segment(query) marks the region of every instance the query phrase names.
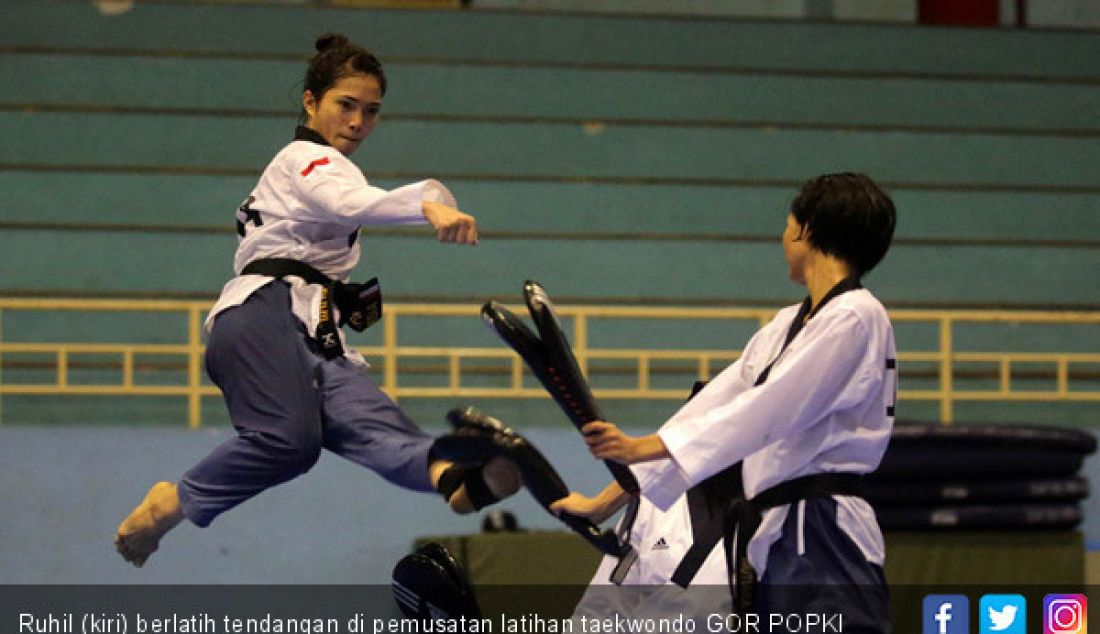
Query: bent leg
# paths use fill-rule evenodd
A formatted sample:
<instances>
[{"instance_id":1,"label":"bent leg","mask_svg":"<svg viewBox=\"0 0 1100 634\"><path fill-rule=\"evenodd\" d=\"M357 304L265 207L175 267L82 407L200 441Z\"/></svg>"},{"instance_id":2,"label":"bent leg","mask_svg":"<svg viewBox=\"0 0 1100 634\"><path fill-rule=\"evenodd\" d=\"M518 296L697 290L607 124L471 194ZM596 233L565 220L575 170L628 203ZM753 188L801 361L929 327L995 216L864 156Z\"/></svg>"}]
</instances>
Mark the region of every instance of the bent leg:
<instances>
[{"instance_id":1,"label":"bent leg","mask_svg":"<svg viewBox=\"0 0 1100 634\"><path fill-rule=\"evenodd\" d=\"M266 489L291 479L309 470L318 458L321 445L321 401L316 385L317 361L307 349L305 331L291 312L288 288L284 282L274 282L259 290L242 305L228 310L218 316L208 342L207 367L210 376L223 392L230 417L239 435L222 444L185 474L179 484L179 496L184 515L199 527L206 526L218 515Z\"/></svg>"},{"instance_id":2,"label":"bent leg","mask_svg":"<svg viewBox=\"0 0 1100 634\"><path fill-rule=\"evenodd\" d=\"M207 371L224 394L229 413L238 436L227 441L183 475L177 485L161 482L152 488L144 501L123 521L115 538L120 554L138 566L158 547L161 538L184 517L200 527L207 526L216 516L264 490L306 472L318 459L321 443L320 399L314 377L316 363L305 346L305 332L290 311L289 289L283 282L274 282L254 293L245 303L219 314L207 343Z\"/></svg>"}]
</instances>

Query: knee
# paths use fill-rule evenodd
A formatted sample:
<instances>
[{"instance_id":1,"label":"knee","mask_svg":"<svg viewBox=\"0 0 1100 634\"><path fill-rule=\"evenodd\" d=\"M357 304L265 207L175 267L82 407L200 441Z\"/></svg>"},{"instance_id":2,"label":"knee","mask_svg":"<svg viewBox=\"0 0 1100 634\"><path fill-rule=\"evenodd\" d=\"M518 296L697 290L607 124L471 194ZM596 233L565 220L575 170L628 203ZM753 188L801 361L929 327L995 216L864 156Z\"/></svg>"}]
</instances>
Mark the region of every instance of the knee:
<instances>
[{"instance_id":1,"label":"knee","mask_svg":"<svg viewBox=\"0 0 1100 634\"><path fill-rule=\"evenodd\" d=\"M310 436L298 439L297 443L290 447L286 459L289 465L293 467L298 473L306 473L318 462L322 447L320 433L315 436Z\"/></svg>"},{"instance_id":2,"label":"knee","mask_svg":"<svg viewBox=\"0 0 1100 634\"><path fill-rule=\"evenodd\" d=\"M296 455L295 454L297 470L301 473L307 472L318 462L322 447L320 441L297 448Z\"/></svg>"},{"instance_id":3,"label":"knee","mask_svg":"<svg viewBox=\"0 0 1100 634\"><path fill-rule=\"evenodd\" d=\"M310 433L306 432L293 434L285 433L260 433L255 435L254 441L262 445L265 453L270 457L271 461L280 466L287 471L299 474L309 471L319 459L322 447L321 433Z\"/></svg>"}]
</instances>

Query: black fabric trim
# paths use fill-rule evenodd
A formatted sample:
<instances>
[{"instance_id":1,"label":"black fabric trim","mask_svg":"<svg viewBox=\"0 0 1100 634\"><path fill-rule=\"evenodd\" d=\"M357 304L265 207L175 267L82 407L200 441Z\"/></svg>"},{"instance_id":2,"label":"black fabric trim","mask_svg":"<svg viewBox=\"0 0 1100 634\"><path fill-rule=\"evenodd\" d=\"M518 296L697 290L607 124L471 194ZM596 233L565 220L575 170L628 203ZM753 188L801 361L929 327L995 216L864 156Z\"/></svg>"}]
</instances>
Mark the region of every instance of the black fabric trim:
<instances>
[{"instance_id":1,"label":"black fabric trim","mask_svg":"<svg viewBox=\"0 0 1100 634\"><path fill-rule=\"evenodd\" d=\"M463 479L463 483L465 486L466 495L476 511L479 511L488 506L500 500L500 498L493 494L484 478L483 470L483 466L468 470Z\"/></svg>"},{"instance_id":2,"label":"black fabric trim","mask_svg":"<svg viewBox=\"0 0 1100 634\"><path fill-rule=\"evenodd\" d=\"M451 497L462 484L468 469L466 466L451 464L440 476L436 484L436 489L448 503Z\"/></svg>"},{"instance_id":3,"label":"black fabric trim","mask_svg":"<svg viewBox=\"0 0 1100 634\"><path fill-rule=\"evenodd\" d=\"M255 274L281 278L290 275L304 279L307 283L325 285L331 284L333 280L311 265L300 261L288 258L262 258L248 263L242 270L241 275Z\"/></svg>"},{"instance_id":4,"label":"black fabric trim","mask_svg":"<svg viewBox=\"0 0 1100 634\"><path fill-rule=\"evenodd\" d=\"M752 612L758 578L747 557L748 544L761 524L764 511L776 507L794 503L805 499L843 495L863 497L863 475L851 473L820 473L800 477L776 485L760 493L752 499L733 504L726 519L726 531L723 540L728 571L734 583L730 583L731 595L734 612L743 615Z\"/></svg>"},{"instance_id":5,"label":"black fabric trim","mask_svg":"<svg viewBox=\"0 0 1100 634\"><path fill-rule=\"evenodd\" d=\"M298 126L295 131L294 140L297 141L306 141L325 146L330 146L330 143L318 132L310 128L303 126Z\"/></svg>"},{"instance_id":6,"label":"black fabric trim","mask_svg":"<svg viewBox=\"0 0 1100 634\"><path fill-rule=\"evenodd\" d=\"M858 277L852 276L844 279L838 283L824 295L816 307L811 307L811 297L806 297L802 303L797 314L791 323L781 349L760 374L755 382L754 387L763 384L767 379L772 368L782 354L808 321L814 317L829 301L846 292L863 288Z\"/></svg>"},{"instance_id":7,"label":"black fabric trim","mask_svg":"<svg viewBox=\"0 0 1100 634\"><path fill-rule=\"evenodd\" d=\"M844 279L838 283L823 297L819 303L812 311L806 319L807 321L817 314L826 303L843 293L863 288L858 277L851 276Z\"/></svg>"},{"instance_id":8,"label":"black fabric trim","mask_svg":"<svg viewBox=\"0 0 1100 634\"><path fill-rule=\"evenodd\" d=\"M321 346L322 352L326 359L331 360L341 357L345 352L339 338L338 327L333 318L335 302L334 291L339 283L327 277L320 271L306 263L288 258L262 258L248 263L241 271L242 275L256 274L282 278L290 275L300 277L310 284L320 285L322 289L322 307L315 335Z\"/></svg>"},{"instance_id":9,"label":"black fabric trim","mask_svg":"<svg viewBox=\"0 0 1100 634\"><path fill-rule=\"evenodd\" d=\"M727 519L732 508L743 502L742 462L738 462L686 491L692 532L692 544L671 577L671 581L682 588L687 588L717 543L723 540L726 530Z\"/></svg>"}]
</instances>

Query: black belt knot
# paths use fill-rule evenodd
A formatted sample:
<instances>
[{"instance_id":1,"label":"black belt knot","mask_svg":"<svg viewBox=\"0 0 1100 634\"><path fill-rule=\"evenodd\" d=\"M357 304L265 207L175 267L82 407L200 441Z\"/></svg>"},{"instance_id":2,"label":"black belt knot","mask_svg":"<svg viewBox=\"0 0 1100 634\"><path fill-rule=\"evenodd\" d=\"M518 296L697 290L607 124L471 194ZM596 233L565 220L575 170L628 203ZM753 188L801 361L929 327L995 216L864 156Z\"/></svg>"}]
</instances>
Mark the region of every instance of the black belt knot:
<instances>
[{"instance_id":1,"label":"black belt knot","mask_svg":"<svg viewBox=\"0 0 1100 634\"><path fill-rule=\"evenodd\" d=\"M799 477L776 485L762 492L750 500L734 504L727 519L727 530L724 539L728 570L731 576L731 589L734 609L742 614L751 613L758 578L747 557L747 549L749 542L761 524L764 510L793 503L806 499L841 495L862 496L863 475L848 473L822 473ZM734 529L736 529L736 545L734 541Z\"/></svg>"},{"instance_id":2,"label":"black belt knot","mask_svg":"<svg viewBox=\"0 0 1100 634\"><path fill-rule=\"evenodd\" d=\"M373 278L365 283L345 283L330 278L314 267L304 262L288 258L261 258L248 263L241 271L242 275L264 275L282 279L289 276L300 277L308 283L322 286L322 297L319 321L315 335L321 346L322 352L327 359L335 359L345 354L336 328L346 324L359 333L380 320L383 306L381 293L377 278ZM334 306L340 310L340 321L337 325L332 318Z\"/></svg>"},{"instance_id":3,"label":"black belt knot","mask_svg":"<svg viewBox=\"0 0 1100 634\"><path fill-rule=\"evenodd\" d=\"M687 587L720 539L724 544L734 611L742 615L752 611L757 576L747 558L747 549L749 542L761 524L764 512L768 509L812 498L842 495L862 496L863 475L848 473L826 473L807 475L778 484L760 493L749 501L744 498L741 477L741 462L688 490L688 501L692 519L693 543L672 576L672 581L683 588Z\"/></svg>"}]
</instances>

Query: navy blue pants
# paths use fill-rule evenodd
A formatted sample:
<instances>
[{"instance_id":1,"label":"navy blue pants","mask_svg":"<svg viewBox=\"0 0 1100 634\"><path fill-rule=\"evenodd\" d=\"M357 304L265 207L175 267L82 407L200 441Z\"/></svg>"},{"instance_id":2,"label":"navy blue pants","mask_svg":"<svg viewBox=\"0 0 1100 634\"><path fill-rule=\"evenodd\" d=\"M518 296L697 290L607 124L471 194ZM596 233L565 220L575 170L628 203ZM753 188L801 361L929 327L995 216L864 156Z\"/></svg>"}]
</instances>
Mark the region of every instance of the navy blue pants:
<instances>
[{"instance_id":1,"label":"navy blue pants","mask_svg":"<svg viewBox=\"0 0 1100 634\"><path fill-rule=\"evenodd\" d=\"M820 614L842 614L844 632L850 634L886 634L890 632L889 600L885 577L881 567L867 561L861 550L837 524L837 502L830 497L805 499L803 553L798 553L798 536L797 503L791 505L783 527L783 535L769 550L765 573L757 585L754 606L757 614L795 615ZM793 622L792 631L808 631ZM782 632L787 630L777 628L769 631Z\"/></svg>"},{"instance_id":2,"label":"navy blue pants","mask_svg":"<svg viewBox=\"0 0 1100 634\"><path fill-rule=\"evenodd\" d=\"M223 444L183 475L177 487L184 516L202 528L220 514L268 488L307 472L318 460L322 447L372 470L401 487L419 491L433 491L428 474L429 450L434 439L419 429L365 373L364 369L342 358L327 361L291 311L289 286L276 280L254 293L245 303L218 314L207 343L206 364L208 374L223 393L237 436Z\"/></svg>"}]
</instances>

